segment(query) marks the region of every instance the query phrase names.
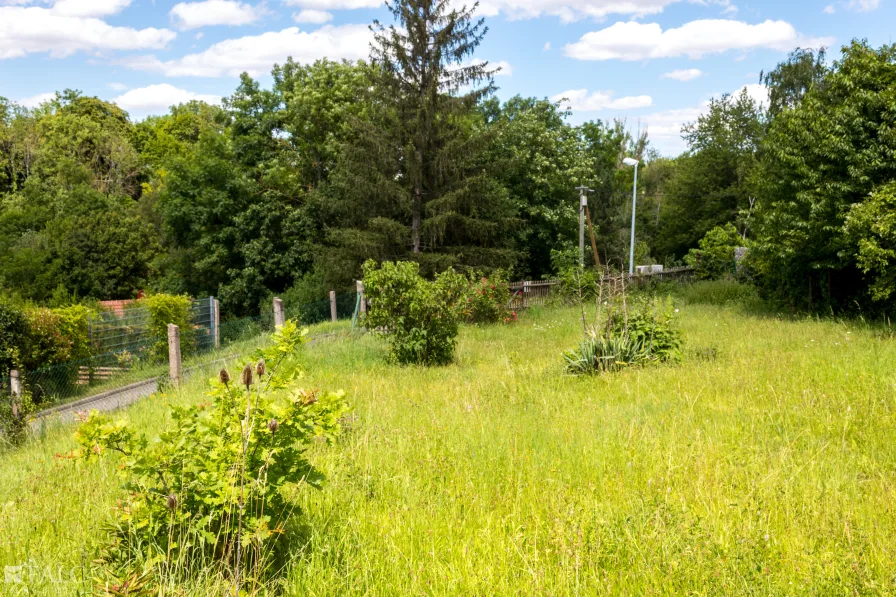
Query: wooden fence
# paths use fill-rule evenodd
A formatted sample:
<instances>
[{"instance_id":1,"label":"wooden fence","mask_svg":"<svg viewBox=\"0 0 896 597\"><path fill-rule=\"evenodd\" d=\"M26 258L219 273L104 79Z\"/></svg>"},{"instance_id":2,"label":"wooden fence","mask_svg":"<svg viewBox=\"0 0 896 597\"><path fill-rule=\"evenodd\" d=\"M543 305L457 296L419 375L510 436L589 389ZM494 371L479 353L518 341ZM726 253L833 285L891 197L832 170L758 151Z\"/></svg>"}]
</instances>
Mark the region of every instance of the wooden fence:
<instances>
[{"instance_id":1,"label":"wooden fence","mask_svg":"<svg viewBox=\"0 0 896 597\"><path fill-rule=\"evenodd\" d=\"M512 297L509 307L513 309L521 309L533 306L544 305L550 301L553 292L555 296L562 281L555 279L550 280L526 281L513 282L509 284ZM679 282L688 282L693 281L693 267L677 267L662 271L635 275L619 274L602 278L602 282L607 282L615 279L628 278L629 285L640 286L660 282L674 281Z\"/></svg>"}]
</instances>

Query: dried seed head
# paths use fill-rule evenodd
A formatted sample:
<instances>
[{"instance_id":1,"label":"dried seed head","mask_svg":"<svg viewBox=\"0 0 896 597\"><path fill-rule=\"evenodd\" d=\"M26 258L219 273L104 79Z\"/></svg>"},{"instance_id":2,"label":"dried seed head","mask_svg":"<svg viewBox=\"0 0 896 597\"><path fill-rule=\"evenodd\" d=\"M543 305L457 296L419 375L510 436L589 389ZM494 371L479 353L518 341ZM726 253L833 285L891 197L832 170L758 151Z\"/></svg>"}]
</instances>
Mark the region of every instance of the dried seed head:
<instances>
[{"instance_id":1,"label":"dried seed head","mask_svg":"<svg viewBox=\"0 0 896 597\"><path fill-rule=\"evenodd\" d=\"M167 508L172 511L176 509L178 504L178 500L176 495L172 493L168 495L166 500Z\"/></svg>"},{"instance_id":2,"label":"dried seed head","mask_svg":"<svg viewBox=\"0 0 896 597\"><path fill-rule=\"evenodd\" d=\"M279 427L279 422L275 419L271 419L268 424L268 428L271 432L272 433L276 433Z\"/></svg>"},{"instance_id":3,"label":"dried seed head","mask_svg":"<svg viewBox=\"0 0 896 597\"><path fill-rule=\"evenodd\" d=\"M253 373L251 365L246 365L242 372L241 379L241 383L248 388L253 382Z\"/></svg>"},{"instance_id":4,"label":"dried seed head","mask_svg":"<svg viewBox=\"0 0 896 597\"><path fill-rule=\"evenodd\" d=\"M266 366L265 361L262 359L257 362L255 369L259 379L265 374L266 370Z\"/></svg>"},{"instance_id":5,"label":"dried seed head","mask_svg":"<svg viewBox=\"0 0 896 597\"><path fill-rule=\"evenodd\" d=\"M230 380L230 375L226 368L222 368L219 373L219 379L222 384L228 384Z\"/></svg>"}]
</instances>

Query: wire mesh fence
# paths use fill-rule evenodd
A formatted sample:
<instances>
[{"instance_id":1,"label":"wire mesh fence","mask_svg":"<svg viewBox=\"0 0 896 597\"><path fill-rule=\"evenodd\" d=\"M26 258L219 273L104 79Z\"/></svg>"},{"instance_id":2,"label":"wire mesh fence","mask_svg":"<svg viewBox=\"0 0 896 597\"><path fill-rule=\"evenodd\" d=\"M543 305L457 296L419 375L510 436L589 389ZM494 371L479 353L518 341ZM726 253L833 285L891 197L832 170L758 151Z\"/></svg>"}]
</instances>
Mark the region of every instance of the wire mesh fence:
<instances>
[{"instance_id":1,"label":"wire mesh fence","mask_svg":"<svg viewBox=\"0 0 896 597\"><path fill-rule=\"evenodd\" d=\"M133 387L135 395L155 392L156 381L167 376L169 369L166 354L159 354L158 343L168 341L157 337L151 330L149 311L144 308L135 307L102 313L91 319L89 329L93 355L88 358L21 372L22 381L37 408L44 409L73 402L111 390ZM181 334L181 349L185 369L200 367L235 351L257 344L260 336L274 331L273 313L218 322L215 299L209 297L194 301L191 307L192 327L189 334ZM306 304L286 306L286 316L307 325L331 320L331 304L328 298ZM357 293L345 293L336 296L337 319L351 319L357 305ZM10 396L8 377L0 377L0 395Z\"/></svg>"}]
</instances>

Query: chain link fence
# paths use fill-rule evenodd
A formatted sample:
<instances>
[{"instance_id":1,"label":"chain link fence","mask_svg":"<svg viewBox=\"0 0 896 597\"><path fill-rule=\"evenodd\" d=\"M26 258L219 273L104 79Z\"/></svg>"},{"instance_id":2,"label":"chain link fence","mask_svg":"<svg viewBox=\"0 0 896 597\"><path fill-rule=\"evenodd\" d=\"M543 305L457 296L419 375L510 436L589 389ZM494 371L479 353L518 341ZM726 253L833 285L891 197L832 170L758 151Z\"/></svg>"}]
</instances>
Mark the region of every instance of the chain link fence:
<instances>
[{"instance_id":1,"label":"chain link fence","mask_svg":"<svg viewBox=\"0 0 896 597\"><path fill-rule=\"evenodd\" d=\"M137 393L145 394L148 381L166 378L169 370L167 359L154 356L152 347L160 341L151 331L149 311L144 308L126 308L102 313L90 320L89 327L92 357L20 372L20 376L35 405L43 410L132 385ZM274 331L273 313L219 322L215 312L217 302L211 297L194 301L191 307L192 319L191 342L181 346L185 370L198 367L243 350L248 350L258 342L259 336ZM286 318L299 320L304 326L331 320L331 302L328 298L302 305L285 305ZM337 319L352 319L357 303L357 294L352 292L336 295ZM0 395L10 396L8 372L1 372L7 377L0 377Z\"/></svg>"}]
</instances>

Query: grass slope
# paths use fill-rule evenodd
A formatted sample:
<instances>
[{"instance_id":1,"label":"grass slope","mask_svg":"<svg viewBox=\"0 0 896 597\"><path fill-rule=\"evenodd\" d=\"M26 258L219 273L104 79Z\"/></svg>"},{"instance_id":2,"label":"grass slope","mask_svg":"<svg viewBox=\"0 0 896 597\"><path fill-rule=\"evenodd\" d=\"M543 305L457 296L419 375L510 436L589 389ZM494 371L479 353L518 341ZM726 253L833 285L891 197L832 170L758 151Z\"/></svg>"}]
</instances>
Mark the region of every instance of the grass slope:
<instances>
[{"instance_id":1,"label":"grass slope","mask_svg":"<svg viewBox=\"0 0 896 597\"><path fill-rule=\"evenodd\" d=\"M734 308L684 304L680 318L689 352L712 346L719 350L715 361L688 357L682 365L629 371L601 377L575 378L564 375L560 352L576 344L581 330L574 310L545 310L527 314L516 326L462 329L456 365L432 369L387 366L382 340L371 336L320 343L306 353L309 385L347 390L357 418L339 445L315 447L312 458L330 477L325 490L302 495L309 531L296 545L295 563L286 577L286 595L521 595L684 594L843 595L896 593L896 462L893 342L867 329L826 321L788 321L748 316ZM0 465L0 567L31 562L30 593L0 583L0 594L79 595L78 582L55 584L46 579L48 567L78 578L102 536L99 530L119 492L114 470L53 457L72 448L71 429L52 431L43 440L3 456ZM201 388L195 381L180 394L147 400L127 412L148 429L160 425L163 401L201 400Z\"/></svg>"}]
</instances>

